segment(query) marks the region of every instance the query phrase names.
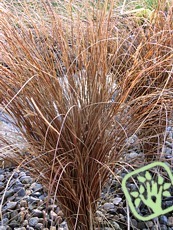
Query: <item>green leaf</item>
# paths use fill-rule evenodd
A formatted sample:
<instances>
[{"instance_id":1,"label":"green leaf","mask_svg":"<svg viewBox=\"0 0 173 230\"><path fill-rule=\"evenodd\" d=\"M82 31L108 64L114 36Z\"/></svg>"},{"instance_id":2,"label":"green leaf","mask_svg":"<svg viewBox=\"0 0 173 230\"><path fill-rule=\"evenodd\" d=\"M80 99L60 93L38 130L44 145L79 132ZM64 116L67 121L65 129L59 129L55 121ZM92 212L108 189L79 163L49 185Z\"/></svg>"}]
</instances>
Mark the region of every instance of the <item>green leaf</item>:
<instances>
[{"instance_id":1,"label":"green leaf","mask_svg":"<svg viewBox=\"0 0 173 230\"><path fill-rule=\"evenodd\" d=\"M130 193L131 195L132 196L136 198L140 195L139 194L137 191L132 192Z\"/></svg>"},{"instance_id":2,"label":"green leaf","mask_svg":"<svg viewBox=\"0 0 173 230\"><path fill-rule=\"evenodd\" d=\"M170 189L171 183L164 183L163 188L165 190L167 190L169 187Z\"/></svg>"},{"instance_id":3,"label":"green leaf","mask_svg":"<svg viewBox=\"0 0 173 230\"><path fill-rule=\"evenodd\" d=\"M157 194L158 190L158 184L154 181L150 182L152 183L151 190L152 195Z\"/></svg>"},{"instance_id":4,"label":"green leaf","mask_svg":"<svg viewBox=\"0 0 173 230\"><path fill-rule=\"evenodd\" d=\"M139 182L144 183L146 180L146 178L141 176L138 176L137 178Z\"/></svg>"},{"instance_id":5,"label":"green leaf","mask_svg":"<svg viewBox=\"0 0 173 230\"><path fill-rule=\"evenodd\" d=\"M159 175L158 178L158 184L161 185L163 184L164 180L164 178L163 177Z\"/></svg>"},{"instance_id":6,"label":"green leaf","mask_svg":"<svg viewBox=\"0 0 173 230\"><path fill-rule=\"evenodd\" d=\"M145 176L147 180L151 180L152 178L151 173L150 175L149 171L146 171Z\"/></svg>"},{"instance_id":7,"label":"green leaf","mask_svg":"<svg viewBox=\"0 0 173 230\"><path fill-rule=\"evenodd\" d=\"M171 195L169 191L164 191L162 195L166 197L170 197Z\"/></svg>"},{"instance_id":8,"label":"green leaf","mask_svg":"<svg viewBox=\"0 0 173 230\"><path fill-rule=\"evenodd\" d=\"M136 209L138 207L141 201L141 199L140 198L136 198L134 202Z\"/></svg>"},{"instance_id":9,"label":"green leaf","mask_svg":"<svg viewBox=\"0 0 173 230\"><path fill-rule=\"evenodd\" d=\"M139 190L140 194L143 194L145 190L145 189L143 185L140 185Z\"/></svg>"}]
</instances>

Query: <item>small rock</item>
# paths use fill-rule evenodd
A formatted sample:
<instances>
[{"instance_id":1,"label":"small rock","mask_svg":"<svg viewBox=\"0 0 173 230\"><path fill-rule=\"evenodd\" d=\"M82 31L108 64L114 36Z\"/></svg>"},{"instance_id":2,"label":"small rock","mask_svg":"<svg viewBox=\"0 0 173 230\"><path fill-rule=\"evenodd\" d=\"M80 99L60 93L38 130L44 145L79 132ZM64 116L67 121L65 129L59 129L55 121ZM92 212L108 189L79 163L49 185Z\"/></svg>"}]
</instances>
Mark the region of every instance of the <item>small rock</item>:
<instances>
[{"instance_id":1,"label":"small rock","mask_svg":"<svg viewBox=\"0 0 173 230\"><path fill-rule=\"evenodd\" d=\"M17 202L10 202L6 204L8 205L5 207L9 210L14 210L16 207L17 206Z\"/></svg>"},{"instance_id":2,"label":"small rock","mask_svg":"<svg viewBox=\"0 0 173 230\"><path fill-rule=\"evenodd\" d=\"M28 201L28 203L33 204L39 204L40 201L41 200L32 196L29 196Z\"/></svg>"},{"instance_id":3,"label":"small rock","mask_svg":"<svg viewBox=\"0 0 173 230\"><path fill-rule=\"evenodd\" d=\"M164 150L165 154L167 155L171 155L172 153L172 149L168 147L167 146Z\"/></svg>"},{"instance_id":4,"label":"small rock","mask_svg":"<svg viewBox=\"0 0 173 230\"><path fill-rule=\"evenodd\" d=\"M137 225L138 223L136 219L131 219L131 221L132 227L138 228L137 227Z\"/></svg>"},{"instance_id":5,"label":"small rock","mask_svg":"<svg viewBox=\"0 0 173 230\"><path fill-rule=\"evenodd\" d=\"M17 179L19 177L19 173L18 172L14 172L13 177L15 179Z\"/></svg>"},{"instance_id":6,"label":"small rock","mask_svg":"<svg viewBox=\"0 0 173 230\"><path fill-rule=\"evenodd\" d=\"M50 217L53 221L54 220L57 218L57 214L53 211L51 209L50 213Z\"/></svg>"},{"instance_id":7,"label":"small rock","mask_svg":"<svg viewBox=\"0 0 173 230\"><path fill-rule=\"evenodd\" d=\"M171 227L173 227L173 216L169 217L168 216L168 220L167 225Z\"/></svg>"},{"instance_id":8,"label":"small rock","mask_svg":"<svg viewBox=\"0 0 173 230\"><path fill-rule=\"evenodd\" d=\"M131 158L132 159L138 157L139 154L137 152L133 151L134 152L130 152L129 156L128 154L129 158Z\"/></svg>"},{"instance_id":9,"label":"small rock","mask_svg":"<svg viewBox=\"0 0 173 230\"><path fill-rule=\"evenodd\" d=\"M116 215L117 213L117 212L116 208L112 209L109 209L107 212L111 215Z\"/></svg>"},{"instance_id":10,"label":"small rock","mask_svg":"<svg viewBox=\"0 0 173 230\"><path fill-rule=\"evenodd\" d=\"M23 226L26 227L27 227L28 223L28 220L26 218L23 222Z\"/></svg>"},{"instance_id":11,"label":"small rock","mask_svg":"<svg viewBox=\"0 0 173 230\"><path fill-rule=\"evenodd\" d=\"M165 215L161 215L160 218L160 224L166 225L165 224L167 225L168 219Z\"/></svg>"},{"instance_id":12,"label":"small rock","mask_svg":"<svg viewBox=\"0 0 173 230\"><path fill-rule=\"evenodd\" d=\"M160 225L160 230L168 230L168 229L166 225Z\"/></svg>"},{"instance_id":13,"label":"small rock","mask_svg":"<svg viewBox=\"0 0 173 230\"><path fill-rule=\"evenodd\" d=\"M2 225L6 226L8 224L9 220L8 218L3 218L1 222Z\"/></svg>"},{"instance_id":14,"label":"small rock","mask_svg":"<svg viewBox=\"0 0 173 230\"><path fill-rule=\"evenodd\" d=\"M13 189L11 189L7 191L6 190L4 198L7 199L8 197L12 197L14 194L14 193Z\"/></svg>"},{"instance_id":15,"label":"small rock","mask_svg":"<svg viewBox=\"0 0 173 230\"><path fill-rule=\"evenodd\" d=\"M121 230L121 229L118 223L117 222L113 222L112 225L113 225L115 230Z\"/></svg>"},{"instance_id":16,"label":"small rock","mask_svg":"<svg viewBox=\"0 0 173 230\"><path fill-rule=\"evenodd\" d=\"M26 228L24 227L20 227L22 228L14 228L14 230L26 230Z\"/></svg>"},{"instance_id":17,"label":"small rock","mask_svg":"<svg viewBox=\"0 0 173 230\"><path fill-rule=\"evenodd\" d=\"M29 224L31 227L35 227L38 223L39 222L39 218L37 217L33 217L29 219Z\"/></svg>"},{"instance_id":18,"label":"small rock","mask_svg":"<svg viewBox=\"0 0 173 230\"><path fill-rule=\"evenodd\" d=\"M149 228L153 227L154 223L151 221L147 221L146 224L147 227Z\"/></svg>"},{"instance_id":19,"label":"small rock","mask_svg":"<svg viewBox=\"0 0 173 230\"><path fill-rule=\"evenodd\" d=\"M115 207L113 203L105 203L103 206L104 209L107 210L114 209L114 207Z\"/></svg>"},{"instance_id":20,"label":"small rock","mask_svg":"<svg viewBox=\"0 0 173 230\"><path fill-rule=\"evenodd\" d=\"M118 205L122 200L122 198L118 197L117 197L113 199L113 204Z\"/></svg>"},{"instance_id":21,"label":"small rock","mask_svg":"<svg viewBox=\"0 0 173 230\"><path fill-rule=\"evenodd\" d=\"M165 207L167 208L172 206L173 205L173 201L165 201L164 204Z\"/></svg>"},{"instance_id":22,"label":"small rock","mask_svg":"<svg viewBox=\"0 0 173 230\"><path fill-rule=\"evenodd\" d=\"M35 217L42 218L43 216L43 212L37 209L34 209L32 212L32 216Z\"/></svg>"},{"instance_id":23,"label":"small rock","mask_svg":"<svg viewBox=\"0 0 173 230\"><path fill-rule=\"evenodd\" d=\"M9 224L9 226L13 229L16 227L20 227L20 225L16 220L12 220Z\"/></svg>"},{"instance_id":24,"label":"small rock","mask_svg":"<svg viewBox=\"0 0 173 230\"><path fill-rule=\"evenodd\" d=\"M51 226L50 229L51 230L56 230L56 227L55 226Z\"/></svg>"},{"instance_id":25,"label":"small rock","mask_svg":"<svg viewBox=\"0 0 173 230\"><path fill-rule=\"evenodd\" d=\"M27 207L28 205L27 201L25 200L21 200L20 203L20 207Z\"/></svg>"},{"instance_id":26,"label":"small rock","mask_svg":"<svg viewBox=\"0 0 173 230\"><path fill-rule=\"evenodd\" d=\"M19 177L26 177L26 173L22 171L23 172L19 172Z\"/></svg>"},{"instance_id":27,"label":"small rock","mask_svg":"<svg viewBox=\"0 0 173 230\"><path fill-rule=\"evenodd\" d=\"M4 190L5 188L5 184L2 182L0 182L0 192Z\"/></svg>"},{"instance_id":28,"label":"small rock","mask_svg":"<svg viewBox=\"0 0 173 230\"><path fill-rule=\"evenodd\" d=\"M2 226L1 224L0 229L1 230L7 230L7 226Z\"/></svg>"},{"instance_id":29,"label":"small rock","mask_svg":"<svg viewBox=\"0 0 173 230\"><path fill-rule=\"evenodd\" d=\"M3 218L11 219L11 212L5 212L3 216Z\"/></svg>"},{"instance_id":30,"label":"small rock","mask_svg":"<svg viewBox=\"0 0 173 230\"><path fill-rule=\"evenodd\" d=\"M22 176L20 179L20 180L22 183L23 184L28 184L32 183L33 179L29 176Z\"/></svg>"},{"instance_id":31,"label":"small rock","mask_svg":"<svg viewBox=\"0 0 173 230\"><path fill-rule=\"evenodd\" d=\"M44 187L40 184L35 182L35 184L34 182L31 186L31 188L34 192L38 192L42 190L43 188Z\"/></svg>"},{"instance_id":32,"label":"small rock","mask_svg":"<svg viewBox=\"0 0 173 230\"><path fill-rule=\"evenodd\" d=\"M1 175L0 176L0 180L1 182L4 181L5 178L3 174Z\"/></svg>"},{"instance_id":33,"label":"small rock","mask_svg":"<svg viewBox=\"0 0 173 230\"><path fill-rule=\"evenodd\" d=\"M18 197L24 197L26 195L25 190L23 187L15 187L14 190L15 193L17 193Z\"/></svg>"},{"instance_id":34,"label":"small rock","mask_svg":"<svg viewBox=\"0 0 173 230\"><path fill-rule=\"evenodd\" d=\"M31 194L33 195L31 196L36 197L40 197L42 195L41 192L35 192Z\"/></svg>"},{"instance_id":35,"label":"small rock","mask_svg":"<svg viewBox=\"0 0 173 230\"><path fill-rule=\"evenodd\" d=\"M17 221L18 221L18 211L17 210L13 210L13 212L11 212L11 219L13 219Z\"/></svg>"},{"instance_id":36,"label":"small rock","mask_svg":"<svg viewBox=\"0 0 173 230\"><path fill-rule=\"evenodd\" d=\"M38 230L42 230L44 226L42 223L37 223L39 224L35 225L35 229Z\"/></svg>"},{"instance_id":37,"label":"small rock","mask_svg":"<svg viewBox=\"0 0 173 230\"><path fill-rule=\"evenodd\" d=\"M138 222L137 228L141 230L142 230L146 227L145 222L139 221L141 222Z\"/></svg>"}]
</instances>

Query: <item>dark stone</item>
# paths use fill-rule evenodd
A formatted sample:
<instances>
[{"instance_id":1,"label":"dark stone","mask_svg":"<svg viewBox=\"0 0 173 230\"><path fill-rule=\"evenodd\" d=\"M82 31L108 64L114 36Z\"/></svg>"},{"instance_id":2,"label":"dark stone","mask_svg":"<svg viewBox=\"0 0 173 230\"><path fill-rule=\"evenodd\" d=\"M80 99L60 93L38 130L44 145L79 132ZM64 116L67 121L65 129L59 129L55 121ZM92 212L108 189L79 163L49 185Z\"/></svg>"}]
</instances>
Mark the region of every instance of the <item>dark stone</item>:
<instances>
[{"instance_id":1,"label":"dark stone","mask_svg":"<svg viewBox=\"0 0 173 230\"><path fill-rule=\"evenodd\" d=\"M39 220L39 218L37 217L33 217L29 219L29 226L34 227L38 224Z\"/></svg>"},{"instance_id":2,"label":"dark stone","mask_svg":"<svg viewBox=\"0 0 173 230\"><path fill-rule=\"evenodd\" d=\"M1 182L4 181L5 178L3 174L1 175L0 176L0 180Z\"/></svg>"},{"instance_id":3,"label":"dark stone","mask_svg":"<svg viewBox=\"0 0 173 230\"><path fill-rule=\"evenodd\" d=\"M7 207L8 211L9 209L14 210L16 208L17 204L17 202L11 202L7 203L6 209Z\"/></svg>"},{"instance_id":4,"label":"dark stone","mask_svg":"<svg viewBox=\"0 0 173 230\"><path fill-rule=\"evenodd\" d=\"M7 226L2 226L1 224L0 229L1 230L7 230Z\"/></svg>"},{"instance_id":5,"label":"dark stone","mask_svg":"<svg viewBox=\"0 0 173 230\"><path fill-rule=\"evenodd\" d=\"M32 196L29 196L28 201L29 204L39 204L40 201L41 200Z\"/></svg>"},{"instance_id":6,"label":"dark stone","mask_svg":"<svg viewBox=\"0 0 173 230\"><path fill-rule=\"evenodd\" d=\"M31 186L33 191L35 192L39 192L43 190L43 186L41 184L37 183L33 183L32 186Z\"/></svg>"},{"instance_id":7,"label":"dark stone","mask_svg":"<svg viewBox=\"0 0 173 230\"><path fill-rule=\"evenodd\" d=\"M135 227L136 228L138 224L137 220L135 219L131 219L132 228L133 227Z\"/></svg>"},{"instance_id":8,"label":"dark stone","mask_svg":"<svg viewBox=\"0 0 173 230\"><path fill-rule=\"evenodd\" d=\"M139 223L138 221L137 227L138 229L143 230L145 228L146 228L145 222L140 221Z\"/></svg>"},{"instance_id":9,"label":"dark stone","mask_svg":"<svg viewBox=\"0 0 173 230\"><path fill-rule=\"evenodd\" d=\"M160 219L160 224L167 225L168 219L165 215L161 215L159 219Z\"/></svg>"},{"instance_id":10,"label":"dark stone","mask_svg":"<svg viewBox=\"0 0 173 230\"><path fill-rule=\"evenodd\" d=\"M160 225L160 230L168 230L168 229L166 225Z\"/></svg>"},{"instance_id":11,"label":"dark stone","mask_svg":"<svg viewBox=\"0 0 173 230\"><path fill-rule=\"evenodd\" d=\"M18 221L18 216L19 214L17 210L13 210L13 212L11 212L11 219Z\"/></svg>"},{"instance_id":12,"label":"dark stone","mask_svg":"<svg viewBox=\"0 0 173 230\"><path fill-rule=\"evenodd\" d=\"M32 183L33 179L29 176L22 176L20 179L20 180L22 183L23 184L28 184Z\"/></svg>"},{"instance_id":13,"label":"dark stone","mask_svg":"<svg viewBox=\"0 0 173 230\"><path fill-rule=\"evenodd\" d=\"M7 191L6 190L4 198L7 199L9 197L10 197L14 195L14 193L13 189L11 189Z\"/></svg>"},{"instance_id":14,"label":"dark stone","mask_svg":"<svg viewBox=\"0 0 173 230\"><path fill-rule=\"evenodd\" d=\"M37 223L39 224L35 225L35 229L38 230L42 230L44 227L45 226L41 223Z\"/></svg>"},{"instance_id":15,"label":"dark stone","mask_svg":"<svg viewBox=\"0 0 173 230\"><path fill-rule=\"evenodd\" d=\"M16 194L20 197L24 197L26 194L25 189L23 187L19 186L20 187L16 187L13 189L15 193L18 193Z\"/></svg>"},{"instance_id":16,"label":"dark stone","mask_svg":"<svg viewBox=\"0 0 173 230\"><path fill-rule=\"evenodd\" d=\"M0 192L4 190L5 188L5 184L2 182L0 182Z\"/></svg>"},{"instance_id":17,"label":"dark stone","mask_svg":"<svg viewBox=\"0 0 173 230\"><path fill-rule=\"evenodd\" d=\"M13 229L16 227L20 227L20 222L19 224L16 220L12 220L8 225Z\"/></svg>"},{"instance_id":18,"label":"dark stone","mask_svg":"<svg viewBox=\"0 0 173 230\"><path fill-rule=\"evenodd\" d=\"M16 179L19 177L19 173L17 172L16 171L13 175L13 178Z\"/></svg>"},{"instance_id":19,"label":"dark stone","mask_svg":"<svg viewBox=\"0 0 173 230\"><path fill-rule=\"evenodd\" d=\"M32 216L35 217L42 218L43 216L43 212L37 209L34 209L32 212Z\"/></svg>"},{"instance_id":20,"label":"dark stone","mask_svg":"<svg viewBox=\"0 0 173 230\"><path fill-rule=\"evenodd\" d=\"M6 218L11 219L11 212L6 212L3 214L3 218Z\"/></svg>"},{"instance_id":21,"label":"dark stone","mask_svg":"<svg viewBox=\"0 0 173 230\"><path fill-rule=\"evenodd\" d=\"M6 225L8 224L9 220L8 218L3 218L1 221L1 225L7 226Z\"/></svg>"},{"instance_id":22,"label":"dark stone","mask_svg":"<svg viewBox=\"0 0 173 230\"><path fill-rule=\"evenodd\" d=\"M163 204L165 207L166 208L171 207L173 205L173 201L169 200L171 201L167 201L163 202Z\"/></svg>"},{"instance_id":23,"label":"dark stone","mask_svg":"<svg viewBox=\"0 0 173 230\"><path fill-rule=\"evenodd\" d=\"M116 215L117 213L116 209L111 209L106 212L112 215Z\"/></svg>"},{"instance_id":24,"label":"dark stone","mask_svg":"<svg viewBox=\"0 0 173 230\"><path fill-rule=\"evenodd\" d=\"M31 196L36 197L40 197L42 195L41 192L35 192L31 194L33 195Z\"/></svg>"}]
</instances>

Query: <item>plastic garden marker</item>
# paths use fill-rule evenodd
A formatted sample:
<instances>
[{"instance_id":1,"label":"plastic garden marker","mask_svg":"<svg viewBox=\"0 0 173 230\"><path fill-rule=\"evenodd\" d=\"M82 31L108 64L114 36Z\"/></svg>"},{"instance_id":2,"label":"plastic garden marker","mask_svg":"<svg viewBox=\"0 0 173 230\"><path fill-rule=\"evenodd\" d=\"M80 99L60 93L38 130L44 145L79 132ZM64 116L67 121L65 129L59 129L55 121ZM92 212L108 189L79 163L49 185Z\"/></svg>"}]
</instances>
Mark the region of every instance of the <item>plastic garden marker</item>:
<instances>
[{"instance_id":1,"label":"plastic garden marker","mask_svg":"<svg viewBox=\"0 0 173 230\"><path fill-rule=\"evenodd\" d=\"M145 221L147 221L159 216L167 213L172 211L173 210L173 206L163 209L162 206L162 199L165 197L170 197L171 195L168 189L173 185L173 176L170 169L165 163L161 162L155 162L148 165L127 174L123 179L122 183L122 187L130 208L134 216L140 220ZM154 179L149 171L149 170L158 166L162 168L167 174L168 178L170 182L164 182L164 178L160 175L159 175L155 178ZM151 214L147 216L143 216L138 213L137 209L141 202L151 210L152 212ZM137 179L134 179L136 184L138 184L138 188L134 191L133 192L129 192L126 186L126 182L129 181L127 180L134 177L137 177ZM141 177L140 173L144 173Z\"/></svg>"}]
</instances>

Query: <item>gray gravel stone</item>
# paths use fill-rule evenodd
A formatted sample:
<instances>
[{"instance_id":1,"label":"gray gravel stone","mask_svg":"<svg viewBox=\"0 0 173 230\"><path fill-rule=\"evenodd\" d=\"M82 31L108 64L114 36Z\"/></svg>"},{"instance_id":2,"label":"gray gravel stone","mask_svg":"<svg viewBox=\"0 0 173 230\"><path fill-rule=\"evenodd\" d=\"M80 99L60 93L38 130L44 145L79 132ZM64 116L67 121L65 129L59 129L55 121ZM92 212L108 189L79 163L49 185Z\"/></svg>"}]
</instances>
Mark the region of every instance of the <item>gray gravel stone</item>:
<instances>
[{"instance_id":1,"label":"gray gravel stone","mask_svg":"<svg viewBox=\"0 0 173 230\"><path fill-rule=\"evenodd\" d=\"M11 202L7 203L7 208L6 206L7 210L11 210L9 209L14 210L16 208L17 204L17 202Z\"/></svg>"},{"instance_id":2,"label":"gray gravel stone","mask_svg":"<svg viewBox=\"0 0 173 230\"><path fill-rule=\"evenodd\" d=\"M1 175L0 176L0 180L1 182L4 181L5 178L3 174Z\"/></svg>"},{"instance_id":3,"label":"gray gravel stone","mask_svg":"<svg viewBox=\"0 0 173 230\"><path fill-rule=\"evenodd\" d=\"M0 226L0 230L7 230L7 226Z\"/></svg>"},{"instance_id":4,"label":"gray gravel stone","mask_svg":"<svg viewBox=\"0 0 173 230\"><path fill-rule=\"evenodd\" d=\"M115 207L113 203L105 203L103 206L104 209L107 210L114 209L114 207Z\"/></svg>"},{"instance_id":5,"label":"gray gravel stone","mask_svg":"<svg viewBox=\"0 0 173 230\"><path fill-rule=\"evenodd\" d=\"M3 218L1 221L1 225L7 225L9 221L9 219L7 218Z\"/></svg>"},{"instance_id":6,"label":"gray gravel stone","mask_svg":"<svg viewBox=\"0 0 173 230\"><path fill-rule=\"evenodd\" d=\"M40 184L35 182L35 183L32 184L31 187L34 192L39 192L43 190L43 186Z\"/></svg>"},{"instance_id":7,"label":"gray gravel stone","mask_svg":"<svg viewBox=\"0 0 173 230\"><path fill-rule=\"evenodd\" d=\"M33 217L29 219L29 224L31 227L35 227L38 223L39 222L39 218L37 217Z\"/></svg>"},{"instance_id":8,"label":"gray gravel stone","mask_svg":"<svg viewBox=\"0 0 173 230\"><path fill-rule=\"evenodd\" d=\"M28 184L32 183L33 179L29 176L22 176L20 179L20 180L22 183L23 184Z\"/></svg>"},{"instance_id":9,"label":"gray gravel stone","mask_svg":"<svg viewBox=\"0 0 173 230\"><path fill-rule=\"evenodd\" d=\"M169 217L168 216L168 221L167 225L171 227L173 227L173 216Z\"/></svg>"},{"instance_id":10,"label":"gray gravel stone","mask_svg":"<svg viewBox=\"0 0 173 230\"><path fill-rule=\"evenodd\" d=\"M131 158L132 159L138 157L139 154L137 152L133 151L134 152L130 152L129 156L128 154L129 158Z\"/></svg>"},{"instance_id":11,"label":"gray gravel stone","mask_svg":"<svg viewBox=\"0 0 173 230\"><path fill-rule=\"evenodd\" d=\"M168 229L166 225L160 225L160 230L168 230Z\"/></svg>"},{"instance_id":12,"label":"gray gravel stone","mask_svg":"<svg viewBox=\"0 0 173 230\"><path fill-rule=\"evenodd\" d=\"M141 222L138 222L137 228L141 230L144 230L142 229L146 228L145 222L139 221Z\"/></svg>"},{"instance_id":13,"label":"gray gravel stone","mask_svg":"<svg viewBox=\"0 0 173 230\"><path fill-rule=\"evenodd\" d=\"M9 190L5 192L5 194L4 198L6 199L14 195L14 193L13 189L9 189Z\"/></svg>"},{"instance_id":14,"label":"gray gravel stone","mask_svg":"<svg viewBox=\"0 0 173 230\"><path fill-rule=\"evenodd\" d=\"M136 219L131 219L131 223L133 227L137 227L138 222L137 221Z\"/></svg>"},{"instance_id":15,"label":"gray gravel stone","mask_svg":"<svg viewBox=\"0 0 173 230\"><path fill-rule=\"evenodd\" d=\"M5 188L5 184L2 182L0 182L0 192L4 190Z\"/></svg>"},{"instance_id":16,"label":"gray gravel stone","mask_svg":"<svg viewBox=\"0 0 173 230\"><path fill-rule=\"evenodd\" d=\"M32 216L35 217L42 218L43 216L43 212L38 209L34 209L32 212Z\"/></svg>"},{"instance_id":17,"label":"gray gravel stone","mask_svg":"<svg viewBox=\"0 0 173 230\"><path fill-rule=\"evenodd\" d=\"M147 221L146 224L147 227L149 228L153 227L154 224L153 221Z\"/></svg>"},{"instance_id":18,"label":"gray gravel stone","mask_svg":"<svg viewBox=\"0 0 173 230\"><path fill-rule=\"evenodd\" d=\"M112 200L113 202L113 204L118 205L122 200L122 198L118 197L117 197Z\"/></svg>"},{"instance_id":19,"label":"gray gravel stone","mask_svg":"<svg viewBox=\"0 0 173 230\"><path fill-rule=\"evenodd\" d=\"M26 230L26 228L24 227L20 227L22 228L14 228L14 230Z\"/></svg>"},{"instance_id":20,"label":"gray gravel stone","mask_svg":"<svg viewBox=\"0 0 173 230\"><path fill-rule=\"evenodd\" d=\"M168 219L165 215L161 215L160 218L160 224L164 224L163 225L167 224L168 220Z\"/></svg>"},{"instance_id":21,"label":"gray gravel stone","mask_svg":"<svg viewBox=\"0 0 173 230\"><path fill-rule=\"evenodd\" d=\"M13 220L8 224L13 230L15 227L20 227L20 223L17 222L19 221Z\"/></svg>"},{"instance_id":22,"label":"gray gravel stone","mask_svg":"<svg viewBox=\"0 0 173 230\"><path fill-rule=\"evenodd\" d=\"M41 223L37 223L39 224L35 225L35 229L38 230L42 230L44 227L45 226Z\"/></svg>"}]
</instances>

